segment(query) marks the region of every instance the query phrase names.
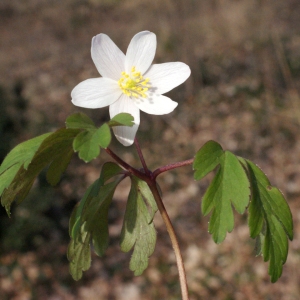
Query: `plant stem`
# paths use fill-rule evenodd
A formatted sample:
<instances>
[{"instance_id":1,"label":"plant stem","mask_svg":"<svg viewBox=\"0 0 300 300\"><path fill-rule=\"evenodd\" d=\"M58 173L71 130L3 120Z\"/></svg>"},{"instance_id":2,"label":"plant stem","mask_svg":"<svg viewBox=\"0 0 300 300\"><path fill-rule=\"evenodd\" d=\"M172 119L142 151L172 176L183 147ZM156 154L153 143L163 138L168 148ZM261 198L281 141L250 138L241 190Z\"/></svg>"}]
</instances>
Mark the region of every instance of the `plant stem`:
<instances>
[{"instance_id":1,"label":"plant stem","mask_svg":"<svg viewBox=\"0 0 300 300\"><path fill-rule=\"evenodd\" d=\"M185 270L181 253L179 245L174 229L164 205L157 187L156 177L163 172L179 167L192 164L193 159L188 160L168 165L157 169L153 173L148 169L141 150L137 140L135 140L135 145L144 169L145 173L142 172L134 168L129 165L113 152L111 149L107 148L105 149L108 154L114 159L124 168L132 174L137 177L145 181L148 185L152 193L157 204L159 210L167 229L172 245L175 255L179 276L182 298L182 300L189 300L187 283Z\"/></svg>"},{"instance_id":2,"label":"plant stem","mask_svg":"<svg viewBox=\"0 0 300 300\"><path fill-rule=\"evenodd\" d=\"M177 238L173 227L161 198L158 190L156 184L155 180L150 184L148 184L149 187L156 201L158 208L163 219L170 237L170 238L175 255L179 274L180 285L181 287L182 300L189 300L187 283L185 269L184 270L184 265Z\"/></svg>"},{"instance_id":3,"label":"plant stem","mask_svg":"<svg viewBox=\"0 0 300 300\"><path fill-rule=\"evenodd\" d=\"M184 161L171 164L161 167L155 170L152 175L154 179L160 174L167 171L180 167L192 164L194 160L194 158L187 160Z\"/></svg>"},{"instance_id":4,"label":"plant stem","mask_svg":"<svg viewBox=\"0 0 300 300\"><path fill-rule=\"evenodd\" d=\"M149 178L150 177L140 171L136 169L129 165L124 161L109 148L105 148L105 151L114 159L124 168L130 172L130 173L143 180L147 182L148 182Z\"/></svg>"},{"instance_id":5,"label":"plant stem","mask_svg":"<svg viewBox=\"0 0 300 300\"><path fill-rule=\"evenodd\" d=\"M142 164L145 172L148 175L152 174L151 173L148 168L147 166L144 158L140 147L138 141L136 137L135 137L134 141L135 145L137 151Z\"/></svg>"}]
</instances>

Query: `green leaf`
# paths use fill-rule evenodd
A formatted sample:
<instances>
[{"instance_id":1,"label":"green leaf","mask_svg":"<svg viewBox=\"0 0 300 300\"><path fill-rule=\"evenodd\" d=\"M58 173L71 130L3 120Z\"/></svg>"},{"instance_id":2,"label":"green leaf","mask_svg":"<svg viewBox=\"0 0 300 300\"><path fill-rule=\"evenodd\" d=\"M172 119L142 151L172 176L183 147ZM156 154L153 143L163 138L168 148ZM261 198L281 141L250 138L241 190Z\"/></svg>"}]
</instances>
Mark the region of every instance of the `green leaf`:
<instances>
[{"instance_id":1,"label":"green leaf","mask_svg":"<svg viewBox=\"0 0 300 300\"><path fill-rule=\"evenodd\" d=\"M269 273L272 282L276 282L282 273L282 267L286 260L288 252L288 239L293 240L293 230L292 215L289 207L281 192L275 187L271 186L269 181L265 174L254 164L250 160L240 159L244 166L247 166L247 169L252 189L252 196L249 208L249 212L248 223L251 237L259 239L257 245L261 247L261 252L265 261L270 260L269 269Z\"/></svg>"},{"instance_id":2,"label":"green leaf","mask_svg":"<svg viewBox=\"0 0 300 300\"><path fill-rule=\"evenodd\" d=\"M193 170L194 168L195 172L194 176L195 180L199 180L206 176L206 175L214 169L219 163L220 165L220 158L223 154L224 152L221 146L217 142L213 141L208 141L208 142L204 144L201 148L196 154L193 165Z\"/></svg>"},{"instance_id":3,"label":"green leaf","mask_svg":"<svg viewBox=\"0 0 300 300\"><path fill-rule=\"evenodd\" d=\"M101 127L97 129L93 121L86 115L82 113L77 113L68 117L66 123L66 127L69 128L82 129L83 131L76 137L74 141L73 146L75 152L79 152L79 157L86 162L90 161L97 157L100 153L100 147L104 148L108 147L111 141L111 134L109 126L105 122Z\"/></svg>"},{"instance_id":4,"label":"green leaf","mask_svg":"<svg viewBox=\"0 0 300 300\"><path fill-rule=\"evenodd\" d=\"M100 153L100 146L103 148L107 148L110 143L111 139L111 133L108 124L103 124L100 128L96 129L92 129L83 131L78 134L74 140L73 144L73 148L75 152L79 152L78 154L80 158L86 162L90 161L97 157Z\"/></svg>"},{"instance_id":5,"label":"green leaf","mask_svg":"<svg viewBox=\"0 0 300 300\"><path fill-rule=\"evenodd\" d=\"M1 194L2 196L3 191L10 186L11 183L15 177L19 170L22 165L23 164L16 164L14 165L8 169L3 173L1 174L0 179L0 188ZM3 206L3 199L1 202Z\"/></svg>"},{"instance_id":6,"label":"green leaf","mask_svg":"<svg viewBox=\"0 0 300 300\"><path fill-rule=\"evenodd\" d=\"M249 182L245 171L239 162L238 158L229 151L225 151L223 155L220 158L220 167L215 177L204 195L202 202L202 211L205 216L213 209L209 224L209 231L212 235L215 242L218 243L222 242L225 238L227 232L232 232L234 225L234 218L231 203L239 213L243 213L249 202L250 192Z\"/></svg>"},{"instance_id":7,"label":"green leaf","mask_svg":"<svg viewBox=\"0 0 300 300\"><path fill-rule=\"evenodd\" d=\"M131 115L127 113L120 113L113 117L108 123L108 124L110 127L119 126L130 126L130 127L134 125L134 117Z\"/></svg>"},{"instance_id":8,"label":"green leaf","mask_svg":"<svg viewBox=\"0 0 300 300\"><path fill-rule=\"evenodd\" d=\"M67 256L70 263L69 267L70 271L71 274L74 279L75 280L79 280L82 276L82 272L87 270L89 269L91 264L90 241L90 234L86 232L83 232L80 239L71 240L71 241L68 248Z\"/></svg>"},{"instance_id":9,"label":"green leaf","mask_svg":"<svg viewBox=\"0 0 300 300\"><path fill-rule=\"evenodd\" d=\"M66 128L81 129L96 129L94 122L85 114L81 113L75 113L67 118L66 123Z\"/></svg>"},{"instance_id":10,"label":"green leaf","mask_svg":"<svg viewBox=\"0 0 300 300\"><path fill-rule=\"evenodd\" d=\"M3 191L1 202L9 214L10 206L15 199L19 204L26 197L37 175L48 165L52 162L60 159L65 168L66 162L65 154L72 150L72 143L75 137L80 131L76 129L60 129L53 133L48 135L42 142L29 163L28 159L17 171L13 179L7 188ZM53 178L50 176L53 184L59 173L60 175L64 168L62 168L56 172ZM32 151L33 148L27 151ZM58 165L58 162L54 163ZM9 174L10 177L13 174Z\"/></svg>"},{"instance_id":11,"label":"green leaf","mask_svg":"<svg viewBox=\"0 0 300 300\"><path fill-rule=\"evenodd\" d=\"M98 193L100 188L99 179L97 179L87 190L84 195L80 202L76 205L72 212L69 224L69 233L71 238L75 240L79 238L81 233L82 229L84 229L82 220L81 219L82 212L85 205L88 205L92 198L97 196Z\"/></svg>"},{"instance_id":12,"label":"green leaf","mask_svg":"<svg viewBox=\"0 0 300 300\"><path fill-rule=\"evenodd\" d=\"M97 129L96 133L98 140L99 145L104 149L108 147L111 141L111 134L110 127L105 123L98 129Z\"/></svg>"},{"instance_id":13,"label":"green leaf","mask_svg":"<svg viewBox=\"0 0 300 300\"><path fill-rule=\"evenodd\" d=\"M107 248L108 246L109 235L108 232L108 209L112 199L115 189L120 181L116 179L116 181L106 184L100 187L97 197L92 197L89 203L84 206L81 217L81 222L85 224L85 230L90 233L91 233L94 247L94 250L98 256L102 256Z\"/></svg>"},{"instance_id":14,"label":"green leaf","mask_svg":"<svg viewBox=\"0 0 300 300\"><path fill-rule=\"evenodd\" d=\"M156 202L152 193L146 182L141 180L138 180L137 184L138 186L138 188L144 199L147 205L150 217L149 222L149 223L153 221L154 216L158 209ZM159 186L158 189L160 190Z\"/></svg>"},{"instance_id":15,"label":"green leaf","mask_svg":"<svg viewBox=\"0 0 300 300\"><path fill-rule=\"evenodd\" d=\"M89 246L92 239L95 253L100 256L102 256L107 248L109 239L108 232L108 210L115 190L117 186L124 177L118 178L115 181L105 184L105 182L115 176L119 175L123 170L114 163L106 163L102 168L100 178L95 181L87 190L79 204L74 209L71 216L69 229L71 240L69 247L70 272L74 279L79 280L82 276L82 271L85 271L90 265L90 253L87 255L87 248L89 252L90 250ZM78 251L81 253L74 253Z\"/></svg>"},{"instance_id":16,"label":"green leaf","mask_svg":"<svg viewBox=\"0 0 300 300\"><path fill-rule=\"evenodd\" d=\"M102 168L99 181L100 185L104 185L106 181L117 175L119 175L123 173L124 171L119 165L113 162L106 162L102 167Z\"/></svg>"},{"instance_id":17,"label":"green leaf","mask_svg":"<svg viewBox=\"0 0 300 300\"><path fill-rule=\"evenodd\" d=\"M0 196L3 192L9 186L15 177L20 168L24 167L26 170L35 153L40 146L43 141L51 134L48 133L29 140L22 143L13 148L5 158L0 167Z\"/></svg>"},{"instance_id":18,"label":"green leaf","mask_svg":"<svg viewBox=\"0 0 300 300\"><path fill-rule=\"evenodd\" d=\"M80 232L80 228L83 223L81 218L82 218L83 211L89 204L92 199L98 197L101 186L104 186L105 182L115 176L120 175L123 170L116 164L112 162L108 162L103 165L99 179L98 179L88 188L83 197L79 203L74 209L70 218L69 231L70 236L72 239L76 239Z\"/></svg>"},{"instance_id":19,"label":"green leaf","mask_svg":"<svg viewBox=\"0 0 300 300\"><path fill-rule=\"evenodd\" d=\"M100 154L100 149L99 144L98 135L96 130L92 130L90 131L84 131L78 134L74 140L73 144L73 148L75 152L78 152L79 158L86 162L89 162L95 158Z\"/></svg>"},{"instance_id":20,"label":"green leaf","mask_svg":"<svg viewBox=\"0 0 300 300\"><path fill-rule=\"evenodd\" d=\"M127 252L134 248L130 263L130 268L136 276L141 275L148 265L148 259L154 251L156 240L156 233L153 222L153 216L157 208L152 202L154 201L153 196L150 191L140 179L133 177L132 180L132 184L128 199L121 235L121 251ZM152 212L150 214L144 198L152 208Z\"/></svg>"},{"instance_id":21,"label":"green leaf","mask_svg":"<svg viewBox=\"0 0 300 300\"><path fill-rule=\"evenodd\" d=\"M65 171L69 164L73 154L74 153L72 148L64 148L61 153L53 160L48 169L46 177L48 182L53 186L57 185L60 180L62 175Z\"/></svg>"}]
</instances>

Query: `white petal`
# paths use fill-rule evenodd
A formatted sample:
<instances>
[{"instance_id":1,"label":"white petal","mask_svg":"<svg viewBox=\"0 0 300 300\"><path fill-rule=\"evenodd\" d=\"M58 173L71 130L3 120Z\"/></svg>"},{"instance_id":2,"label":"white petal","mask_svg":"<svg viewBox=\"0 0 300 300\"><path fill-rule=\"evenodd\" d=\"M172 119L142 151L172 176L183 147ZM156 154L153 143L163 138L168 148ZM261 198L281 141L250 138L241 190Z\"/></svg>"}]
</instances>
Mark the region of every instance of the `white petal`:
<instances>
[{"instance_id":1,"label":"white petal","mask_svg":"<svg viewBox=\"0 0 300 300\"><path fill-rule=\"evenodd\" d=\"M144 75L144 78L149 78L151 86L153 90L156 94L163 94L171 90L184 82L190 76L191 72L189 66L184 63L180 62L169 62L171 63L156 64L152 65L149 69Z\"/></svg>"},{"instance_id":2,"label":"white petal","mask_svg":"<svg viewBox=\"0 0 300 300\"><path fill-rule=\"evenodd\" d=\"M107 78L95 78L93 79L88 79L80 83L72 90L71 95L72 99L72 103L77 106L87 108L100 108L108 106L113 103L121 96L122 92L117 82L111 79Z\"/></svg>"},{"instance_id":3,"label":"white petal","mask_svg":"<svg viewBox=\"0 0 300 300\"><path fill-rule=\"evenodd\" d=\"M155 115L162 115L167 114L171 112L177 107L178 103L175 102L169 98L165 96L157 94L149 93L149 97L145 98L135 99L135 103L138 108L144 112Z\"/></svg>"},{"instance_id":4,"label":"white petal","mask_svg":"<svg viewBox=\"0 0 300 300\"><path fill-rule=\"evenodd\" d=\"M156 35L153 33L148 31L144 31L135 35L132 39L128 47L126 55L125 64L125 69L128 74L133 66L135 66L137 71L141 72L142 74L147 71L151 64L154 58L156 50Z\"/></svg>"},{"instance_id":5,"label":"white petal","mask_svg":"<svg viewBox=\"0 0 300 300\"><path fill-rule=\"evenodd\" d=\"M140 112L137 106L135 105L133 100L132 100L127 96L123 94L118 101L112 104L109 109L110 113L110 117L112 118L116 115L123 112L128 113L130 113L134 118L134 123L135 123L132 127L124 126L119 126L113 127L113 130L115 135L119 142L123 144L125 146L129 146L133 144L136 133L140 123Z\"/></svg>"},{"instance_id":6,"label":"white petal","mask_svg":"<svg viewBox=\"0 0 300 300\"><path fill-rule=\"evenodd\" d=\"M125 55L107 35L103 34L98 34L97 36L93 37L92 41L91 52L92 58L96 67L98 71L103 77L107 77L115 80L119 80L121 76L121 72L125 70Z\"/></svg>"}]
</instances>

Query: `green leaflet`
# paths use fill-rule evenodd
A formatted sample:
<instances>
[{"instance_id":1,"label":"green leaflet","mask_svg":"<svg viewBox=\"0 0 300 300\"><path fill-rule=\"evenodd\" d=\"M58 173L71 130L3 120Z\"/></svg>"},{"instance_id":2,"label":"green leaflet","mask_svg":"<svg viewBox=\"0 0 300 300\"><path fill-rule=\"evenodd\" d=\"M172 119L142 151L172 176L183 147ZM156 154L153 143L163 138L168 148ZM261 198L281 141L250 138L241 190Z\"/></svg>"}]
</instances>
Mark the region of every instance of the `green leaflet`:
<instances>
[{"instance_id":1,"label":"green leaflet","mask_svg":"<svg viewBox=\"0 0 300 300\"><path fill-rule=\"evenodd\" d=\"M100 148L107 148L111 141L111 134L110 127L117 126L132 126L134 118L130 114L126 113L121 113L117 115L108 122L103 124L100 128L97 128L92 120L86 115L82 113L75 113L67 118L66 123L66 127L70 129L80 129L81 131L74 140L73 145L74 152L78 152L79 158L86 162L89 162L99 156L100 152Z\"/></svg>"},{"instance_id":2,"label":"green leaflet","mask_svg":"<svg viewBox=\"0 0 300 300\"><path fill-rule=\"evenodd\" d=\"M87 190L84 195L80 202L75 206L72 212L69 223L69 234L71 238L75 240L80 239L81 239L82 229L83 228L81 228L83 224L81 221L81 217L84 206L90 201L92 197L96 197L98 193L100 188L99 179L97 179Z\"/></svg>"},{"instance_id":3,"label":"green leaflet","mask_svg":"<svg viewBox=\"0 0 300 300\"><path fill-rule=\"evenodd\" d=\"M120 174L123 170L117 165L113 163L106 163L103 167L100 176L88 189L79 204L74 209L71 216L69 229L71 240L68 250L68 258L70 262L70 273L75 280L79 280L82 276L82 272L86 270L90 267L90 262L91 258L90 251L90 242L93 241L94 250L97 255L102 256L107 248L109 236L108 235L108 209L112 199L115 189L122 179L121 177L112 182L106 184L106 181Z\"/></svg>"},{"instance_id":4,"label":"green leaflet","mask_svg":"<svg viewBox=\"0 0 300 300\"><path fill-rule=\"evenodd\" d=\"M73 154L74 153L72 147L67 147L63 149L62 148L60 154L56 156L50 165L48 169L46 177L48 182L53 186L57 185L60 180L61 176L64 172L69 164Z\"/></svg>"},{"instance_id":5,"label":"green leaflet","mask_svg":"<svg viewBox=\"0 0 300 300\"><path fill-rule=\"evenodd\" d=\"M73 148L75 152L79 152L78 154L80 158L86 162L90 161L97 157L100 153L100 147L107 148L110 143L111 139L111 133L108 124L103 124L100 128L96 129L96 128L85 130L79 133L74 140L73 144Z\"/></svg>"},{"instance_id":6,"label":"green leaflet","mask_svg":"<svg viewBox=\"0 0 300 300\"><path fill-rule=\"evenodd\" d=\"M240 158L241 163L246 166L251 184L252 190L252 195L249 210L248 224L250 231L250 237L258 239L257 245L259 246L258 252L263 254L264 261L270 260L269 269L269 273L272 282L276 282L281 275L282 271L282 266L286 260L288 252L288 239L293 240L293 227L291 211L281 192L275 187L271 186L269 181L265 174L254 164L251 161Z\"/></svg>"},{"instance_id":7,"label":"green leaflet","mask_svg":"<svg viewBox=\"0 0 300 300\"><path fill-rule=\"evenodd\" d=\"M134 125L134 117L127 113L120 113L112 118L108 123L108 124L110 127L119 126L130 126L130 127Z\"/></svg>"},{"instance_id":8,"label":"green leaflet","mask_svg":"<svg viewBox=\"0 0 300 300\"><path fill-rule=\"evenodd\" d=\"M48 133L37 137L22 143L15 147L5 158L0 167L0 188L1 202L9 214L11 204L15 200L19 202L23 201L27 195L37 175L48 165L47 178L48 182L53 186L58 183L62 174L67 167L71 159L74 150L79 152L79 157L87 162L98 156L100 152L100 147L107 148L111 140L111 136L110 127L105 123L100 128L96 128L92 120L82 113L77 113L68 117L66 123L67 128L60 129L53 133ZM129 114L122 115L119 117L125 122L132 118Z\"/></svg>"},{"instance_id":9,"label":"green leaflet","mask_svg":"<svg viewBox=\"0 0 300 300\"><path fill-rule=\"evenodd\" d=\"M275 187L271 186L269 181L265 174L254 164L248 160L242 158L238 158L228 151L223 151L220 145L213 141L208 141L197 153L194 161L195 179L201 179L218 165L220 165L215 177L205 193L202 203L202 212L205 215L212 211L209 226L209 231L213 236L214 241L218 243L224 240L227 231L229 232L233 229L234 221L232 209L231 205L233 205L239 213L243 213L249 202L249 194L251 198L249 209L248 225L250 230L250 236L256 239L256 249L258 254L262 254L265 261L270 261L269 268L269 272L272 282L277 281L282 272L282 267L286 260L288 251L288 239L292 240L293 236L293 228L291 212L287 203L280 191Z\"/></svg>"},{"instance_id":10,"label":"green leaflet","mask_svg":"<svg viewBox=\"0 0 300 300\"><path fill-rule=\"evenodd\" d=\"M106 181L107 181L117 175L121 174L123 171L123 170L120 166L113 162L105 162L103 166L101 172L99 180L100 185L104 185Z\"/></svg>"},{"instance_id":11,"label":"green leaflet","mask_svg":"<svg viewBox=\"0 0 300 300\"><path fill-rule=\"evenodd\" d=\"M225 238L227 232L232 232L234 225L234 218L232 208L232 204L239 213L243 213L249 202L250 194L250 187L247 175L235 155L228 151L223 151L220 145L215 142L210 141L201 148L196 155L194 166L196 179L202 178L219 164L221 165L215 177L205 193L202 202L202 211L205 216L212 210L212 215L209 224L209 231L212 235L215 242L220 244ZM209 153L211 153L211 158L209 158Z\"/></svg>"},{"instance_id":12,"label":"green leaflet","mask_svg":"<svg viewBox=\"0 0 300 300\"><path fill-rule=\"evenodd\" d=\"M133 253L130 262L130 268L136 276L141 275L148 265L148 259L154 251L156 240L156 233L153 222L153 218L157 208L155 201L151 192L146 183L136 177L132 177L132 184L128 199L121 235L121 250L125 252L129 251L134 247ZM148 207L151 209L149 213Z\"/></svg>"},{"instance_id":13,"label":"green leaflet","mask_svg":"<svg viewBox=\"0 0 300 300\"><path fill-rule=\"evenodd\" d=\"M92 129L96 129L96 127L94 123L86 114L82 113L75 113L67 118L66 123L66 127L68 128L83 129L88 130ZM109 127L120 126L133 126L134 122L133 123L134 119L133 116L128 113L120 113L115 116L107 123Z\"/></svg>"},{"instance_id":14,"label":"green leaflet","mask_svg":"<svg viewBox=\"0 0 300 300\"><path fill-rule=\"evenodd\" d=\"M80 240L71 240L70 245L69 243L68 249L67 256L70 263L69 267L70 271L71 274L74 279L75 280L79 280L82 276L82 272L87 270L89 269L91 264L90 245L90 236L87 232L83 232Z\"/></svg>"},{"instance_id":15,"label":"green leaflet","mask_svg":"<svg viewBox=\"0 0 300 300\"><path fill-rule=\"evenodd\" d=\"M69 234L72 239L76 239L80 233L80 228L84 222L82 222L82 215L87 206L91 199L97 197L99 193L101 186L104 186L105 182L117 175L121 174L123 170L116 164L112 162L107 162L102 166L100 177L88 188L79 204L77 204L73 211L70 219Z\"/></svg>"},{"instance_id":16,"label":"green leaflet","mask_svg":"<svg viewBox=\"0 0 300 300\"><path fill-rule=\"evenodd\" d=\"M47 133L29 140L22 143L18 145L10 151L3 161L0 167L0 175L12 166L16 164L24 164L24 168L27 169L28 165L31 161L35 153L40 146L41 144L51 133Z\"/></svg>"},{"instance_id":17,"label":"green leaflet","mask_svg":"<svg viewBox=\"0 0 300 300\"><path fill-rule=\"evenodd\" d=\"M4 183L0 186L5 189L2 194L1 202L9 215L11 203L15 200L19 203L26 197L36 177L45 167L51 163L55 164L51 168L47 177L51 184L55 184L57 182L67 166L70 160L70 153L72 150L72 143L79 130L75 129L60 129L53 133L47 134L28 141L19 145L10 152L1 166L2 174ZM53 168L60 164L59 168ZM6 167L7 169L8 173L4 171ZM12 166L10 165L16 163Z\"/></svg>"},{"instance_id":18,"label":"green leaflet","mask_svg":"<svg viewBox=\"0 0 300 300\"><path fill-rule=\"evenodd\" d=\"M47 174L47 180L52 185L56 185L60 179L61 175L65 170L69 163L73 152L70 142L75 142L75 150L80 152L80 156L88 161L97 156L100 151L99 146L105 148L109 145L111 138L110 130L108 124L103 124L100 128L96 128L92 120L82 113L77 113L67 118L66 124L68 128L59 130L53 133L48 133L29 140L18 145L6 156L0 167L0 195L2 195L2 204L9 210L10 205L18 195L19 201L22 201L27 194L37 174L46 166L50 164ZM82 130L86 131L80 132Z\"/></svg>"},{"instance_id":19,"label":"green leaflet","mask_svg":"<svg viewBox=\"0 0 300 300\"><path fill-rule=\"evenodd\" d=\"M81 221L84 225L86 231L91 233L93 241L94 250L98 256L102 256L107 248L108 244L108 209L112 199L115 189L120 182L121 181L117 180L110 183L101 186L98 193L96 197L91 197L90 201L84 206L81 217Z\"/></svg>"},{"instance_id":20,"label":"green leaflet","mask_svg":"<svg viewBox=\"0 0 300 300\"><path fill-rule=\"evenodd\" d=\"M3 161L0 167L0 195L2 195L3 191L10 185L20 168L23 167L27 169L38 148L39 148L41 144L51 133L48 133L29 140L22 143L18 145L10 151Z\"/></svg>"},{"instance_id":21,"label":"green leaflet","mask_svg":"<svg viewBox=\"0 0 300 300\"><path fill-rule=\"evenodd\" d=\"M70 230L71 240L68 249L68 258L70 262L70 273L75 280L79 280L82 276L82 272L87 270L90 266L91 257L90 248L91 238L93 243L95 253L99 256L102 256L107 248L109 236L108 235L108 222L107 218L109 205L110 205L115 189L119 182L118 180L100 187L99 182L99 178L87 191L81 201L80 205L75 207L70 220Z\"/></svg>"},{"instance_id":22,"label":"green leaflet","mask_svg":"<svg viewBox=\"0 0 300 300\"><path fill-rule=\"evenodd\" d=\"M204 144L201 148L196 154L193 165L193 169L195 170L194 179L198 180L202 179L204 177L216 167L220 162L220 158L223 154L224 151L220 145L214 141L208 141L208 142Z\"/></svg>"},{"instance_id":23,"label":"green leaflet","mask_svg":"<svg viewBox=\"0 0 300 300\"><path fill-rule=\"evenodd\" d=\"M85 114L81 113L75 113L68 117L66 121L66 128L79 129L87 129L85 130L92 129L96 129L94 122Z\"/></svg>"}]
</instances>

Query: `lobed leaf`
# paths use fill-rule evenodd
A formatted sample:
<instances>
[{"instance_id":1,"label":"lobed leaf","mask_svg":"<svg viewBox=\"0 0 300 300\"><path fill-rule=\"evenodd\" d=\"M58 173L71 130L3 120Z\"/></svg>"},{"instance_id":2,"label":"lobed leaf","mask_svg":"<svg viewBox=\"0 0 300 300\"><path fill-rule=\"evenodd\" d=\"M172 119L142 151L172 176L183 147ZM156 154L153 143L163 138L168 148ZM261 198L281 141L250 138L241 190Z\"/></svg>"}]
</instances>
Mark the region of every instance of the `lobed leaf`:
<instances>
[{"instance_id":1,"label":"lobed leaf","mask_svg":"<svg viewBox=\"0 0 300 300\"><path fill-rule=\"evenodd\" d=\"M105 122L98 130L97 128L96 134L98 138L98 140L99 146L100 146L105 149L106 148L108 147L111 141L111 133L110 128Z\"/></svg>"},{"instance_id":2,"label":"lobed leaf","mask_svg":"<svg viewBox=\"0 0 300 300\"><path fill-rule=\"evenodd\" d=\"M69 161L69 156L66 160L65 154L70 152L72 149L72 144L74 137L78 134L79 130L75 129L60 129L53 133L44 135L33 140L29 140L24 149L28 149L28 152L22 156L20 151L15 151L18 155L11 159L10 162L16 161L17 156L19 161L19 162L15 164L19 167L14 166L11 171L8 172L8 176L6 178L6 173L3 173L5 189L2 194L1 202L4 207L9 215L10 207L13 201L22 202L27 195L37 175L49 164L54 161L56 165L61 161L62 163L60 168L55 171L51 170L48 178L52 184L58 181L57 179L65 169ZM7 161L3 166L8 166ZM22 150L22 144L20 145Z\"/></svg>"},{"instance_id":3,"label":"lobed leaf","mask_svg":"<svg viewBox=\"0 0 300 300\"><path fill-rule=\"evenodd\" d=\"M87 129L85 130L92 129L96 129L94 122L85 114L83 113L75 113L68 117L66 121L66 128L79 129Z\"/></svg>"},{"instance_id":4,"label":"lobed leaf","mask_svg":"<svg viewBox=\"0 0 300 300\"><path fill-rule=\"evenodd\" d=\"M199 180L206 176L211 171L216 168L216 166L220 164L220 159L222 156L224 152L221 146L221 145L216 142L211 140L204 144L196 154L193 164L193 169L195 170L194 177L197 180Z\"/></svg>"},{"instance_id":5,"label":"lobed leaf","mask_svg":"<svg viewBox=\"0 0 300 300\"><path fill-rule=\"evenodd\" d=\"M48 182L53 186L57 185L62 175L65 171L70 162L71 159L73 154L74 153L72 148L66 147L68 148L62 149L61 154L54 158L48 169L46 177Z\"/></svg>"},{"instance_id":6,"label":"lobed leaf","mask_svg":"<svg viewBox=\"0 0 300 300\"><path fill-rule=\"evenodd\" d=\"M75 152L79 152L78 154L80 158L86 162L89 162L95 158L100 154L100 147L107 148L111 141L111 134L109 126L107 124L103 124L99 129L93 129L85 130L79 133L74 140L73 144L73 148Z\"/></svg>"},{"instance_id":7,"label":"lobed leaf","mask_svg":"<svg viewBox=\"0 0 300 300\"><path fill-rule=\"evenodd\" d=\"M79 153L78 154L79 158L86 162L88 162L92 160L97 157L100 153L100 148L98 142L98 138L96 132L96 130L92 130L90 131L83 131L79 133L76 137L73 142L73 147L74 151Z\"/></svg>"},{"instance_id":8,"label":"lobed leaf","mask_svg":"<svg viewBox=\"0 0 300 300\"><path fill-rule=\"evenodd\" d=\"M106 163L102 168L100 177L89 187L79 204L74 209L71 216L69 229L71 240L69 247L70 273L75 280L82 278L82 271L85 271L90 265L90 252L88 256L86 251L90 251L90 242L93 241L94 250L97 255L102 256L107 248L109 236L108 233L108 209L112 199L115 189L122 179L121 177L112 182L105 184L106 181L111 178L120 174L123 170L114 163ZM76 254L75 251L81 251L82 254Z\"/></svg>"},{"instance_id":9,"label":"lobed leaf","mask_svg":"<svg viewBox=\"0 0 300 300\"><path fill-rule=\"evenodd\" d=\"M205 216L211 211L213 211L209 224L209 231L212 235L215 242L220 244L225 238L227 232L232 232L234 225L234 218L231 204L232 204L239 213L243 213L248 205L250 197L250 188L248 179L244 169L239 162L238 158L229 151L225 151L221 157L219 157L220 167L215 177L204 195L202 202L202 211ZM216 163L212 163L210 166L214 165Z\"/></svg>"},{"instance_id":10,"label":"lobed leaf","mask_svg":"<svg viewBox=\"0 0 300 300\"><path fill-rule=\"evenodd\" d=\"M276 282L282 273L282 267L286 260L288 252L288 239L293 240L293 230L292 215L289 207L281 192L275 187L271 186L269 181L265 174L254 164L251 161L240 158L241 163L245 166L248 172L252 190L252 195L249 210L248 224L250 231L250 237L259 239L258 240L257 244L259 248L257 252L262 254L265 262L270 260L269 269L269 273L272 282Z\"/></svg>"},{"instance_id":11,"label":"lobed leaf","mask_svg":"<svg viewBox=\"0 0 300 300\"><path fill-rule=\"evenodd\" d=\"M133 116L128 113L120 113L113 117L108 123L108 124L110 127L119 126L130 126L130 127L134 125L134 120Z\"/></svg>"},{"instance_id":12,"label":"lobed leaf","mask_svg":"<svg viewBox=\"0 0 300 300\"><path fill-rule=\"evenodd\" d=\"M96 197L92 197L87 205L84 206L81 217L81 222L84 223L85 230L90 233L91 233L93 241L94 249L95 253L99 256L103 255L108 246L109 235L108 230L108 210L115 190L120 181L117 180L110 183L104 185L100 187L99 191Z\"/></svg>"},{"instance_id":13,"label":"lobed leaf","mask_svg":"<svg viewBox=\"0 0 300 300\"><path fill-rule=\"evenodd\" d=\"M71 241L68 247L67 257L70 262L70 267L69 265L70 272L74 280L79 280L82 276L82 272L87 270L89 269L91 264L90 243L90 234L86 232L81 235L81 239L76 239Z\"/></svg>"},{"instance_id":14,"label":"lobed leaf","mask_svg":"<svg viewBox=\"0 0 300 300\"><path fill-rule=\"evenodd\" d=\"M3 161L0 167L0 195L2 195L3 191L10 185L17 173L21 167L27 168L33 157L43 141L51 134L48 133L29 140L22 143L18 145L10 151Z\"/></svg>"},{"instance_id":15,"label":"lobed leaf","mask_svg":"<svg viewBox=\"0 0 300 300\"><path fill-rule=\"evenodd\" d=\"M48 133L22 143L15 147L5 158L0 167L0 196L2 196L1 202L9 214L10 206L14 200L21 202L27 195L38 173L45 167L50 164L47 174L47 180L52 185L56 185L59 181L62 174L65 170L69 163L74 149L75 151L79 151L79 157L88 162L100 154L100 147L105 148L109 145L111 138L110 128L107 124L103 124L100 128L96 128L92 120L84 114L76 113L67 118L66 124L68 128L59 130L53 133Z\"/></svg>"},{"instance_id":16,"label":"lobed leaf","mask_svg":"<svg viewBox=\"0 0 300 300\"><path fill-rule=\"evenodd\" d=\"M106 181L117 175L119 175L123 173L123 169L120 166L113 162L107 162L103 164L99 180L100 185L104 185Z\"/></svg>"},{"instance_id":17,"label":"lobed leaf","mask_svg":"<svg viewBox=\"0 0 300 300\"><path fill-rule=\"evenodd\" d=\"M147 205L149 214L150 216L149 223L153 221L154 216L158 209L156 202L152 193L150 189L145 181L139 180L138 183L138 187L141 194Z\"/></svg>"},{"instance_id":18,"label":"lobed leaf","mask_svg":"<svg viewBox=\"0 0 300 300\"><path fill-rule=\"evenodd\" d=\"M133 176L125 214L121 235L121 250L125 252L129 251L134 247L133 253L130 262L130 268L136 276L142 274L148 265L148 260L154 250L156 241L156 233L153 222L153 215L157 209L153 202L153 196L150 191L149 188L147 189L144 182ZM150 213L144 199L146 200L152 211Z\"/></svg>"},{"instance_id":19,"label":"lobed leaf","mask_svg":"<svg viewBox=\"0 0 300 300\"><path fill-rule=\"evenodd\" d=\"M88 205L92 198L97 196L98 193L100 188L99 179L97 179L87 190L84 195L80 202L75 206L71 215L69 223L69 234L71 238L75 240L79 238L81 233L84 228L83 223L81 219L82 212L85 205Z\"/></svg>"}]
</instances>

